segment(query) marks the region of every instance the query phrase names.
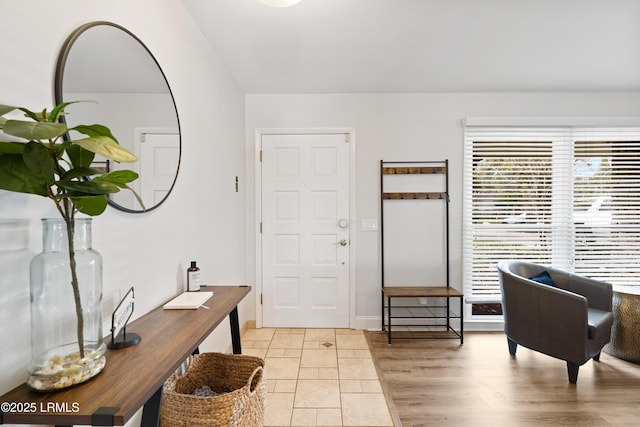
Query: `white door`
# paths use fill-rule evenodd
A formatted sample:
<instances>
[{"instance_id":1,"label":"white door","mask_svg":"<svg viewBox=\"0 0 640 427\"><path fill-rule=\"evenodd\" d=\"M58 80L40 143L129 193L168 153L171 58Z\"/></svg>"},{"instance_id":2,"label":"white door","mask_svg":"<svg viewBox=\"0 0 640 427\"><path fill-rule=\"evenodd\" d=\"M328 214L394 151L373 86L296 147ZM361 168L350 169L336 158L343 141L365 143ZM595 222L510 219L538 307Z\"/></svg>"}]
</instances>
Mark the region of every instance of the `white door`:
<instances>
[{"instance_id":1,"label":"white door","mask_svg":"<svg viewBox=\"0 0 640 427\"><path fill-rule=\"evenodd\" d=\"M301 134L295 135L262 135L262 281L263 327L313 327L340 328L349 326L349 149L347 134Z\"/></svg>"},{"instance_id":2,"label":"white door","mask_svg":"<svg viewBox=\"0 0 640 427\"><path fill-rule=\"evenodd\" d=\"M178 168L178 164L180 156L180 140L178 132L164 131L147 131L138 133L137 139L140 143L139 168L140 166L140 179L138 180L140 187L138 192L147 207L155 205L164 199L170 190L175 178Z\"/></svg>"}]
</instances>

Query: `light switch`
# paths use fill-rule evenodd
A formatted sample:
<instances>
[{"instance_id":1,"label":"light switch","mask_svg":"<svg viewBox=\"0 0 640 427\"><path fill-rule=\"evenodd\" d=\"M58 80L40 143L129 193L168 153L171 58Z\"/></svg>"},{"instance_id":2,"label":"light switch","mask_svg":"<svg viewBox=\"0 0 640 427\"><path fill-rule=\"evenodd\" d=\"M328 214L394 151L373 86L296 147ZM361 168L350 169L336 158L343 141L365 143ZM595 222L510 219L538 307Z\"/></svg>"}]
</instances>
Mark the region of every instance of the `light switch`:
<instances>
[{"instance_id":1,"label":"light switch","mask_svg":"<svg viewBox=\"0 0 640 427\"><path fill-rule=\"evenodd\" d=\"M361 231L377 231L378 229L378 222L377 218L364 218L362 219L361 220Z\"/></svg>"}]
</instances>

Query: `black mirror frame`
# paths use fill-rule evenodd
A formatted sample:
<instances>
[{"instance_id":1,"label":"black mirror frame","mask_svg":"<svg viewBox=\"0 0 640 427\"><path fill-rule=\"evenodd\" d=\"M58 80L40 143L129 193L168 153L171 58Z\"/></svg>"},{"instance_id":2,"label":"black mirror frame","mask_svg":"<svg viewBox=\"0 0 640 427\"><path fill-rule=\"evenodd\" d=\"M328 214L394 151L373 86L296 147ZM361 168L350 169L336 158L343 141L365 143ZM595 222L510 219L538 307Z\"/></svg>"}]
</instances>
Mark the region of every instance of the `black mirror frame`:
<instances>
[{"instance_id":1,"label":"black mirror frame","mask_svg":"<svg viewBox=\"0 0 640 427\"><path fill-rule=\"evenodd\" d=\"M175 113L179 139L179 145L178 162L174 178L170 188L166 195L157 203L151 207L147 207L143 210L138 210L125 207L115 202L107 195L107 200L110 206L122 211L130 213L144 213L155 209L166 201L175 186L180 168L182 152L182 136L179 117L174 96L165 74L162 68L155 57L143 42L133 33L120 25L107 21L94 21L83 25L74 30L65 41L58 57L56 65L54 81L54 96L56 105L65 102L63 98L63 87L64 71L67 59L75 41L86 31L94 27L101 26L110 26L122 31L131 37L142 46L155 63L164 80L172 100ZM64 121L64 115L60 119ZM69 138L67 133L65 139Z\"/></svg>"}]
</instances>

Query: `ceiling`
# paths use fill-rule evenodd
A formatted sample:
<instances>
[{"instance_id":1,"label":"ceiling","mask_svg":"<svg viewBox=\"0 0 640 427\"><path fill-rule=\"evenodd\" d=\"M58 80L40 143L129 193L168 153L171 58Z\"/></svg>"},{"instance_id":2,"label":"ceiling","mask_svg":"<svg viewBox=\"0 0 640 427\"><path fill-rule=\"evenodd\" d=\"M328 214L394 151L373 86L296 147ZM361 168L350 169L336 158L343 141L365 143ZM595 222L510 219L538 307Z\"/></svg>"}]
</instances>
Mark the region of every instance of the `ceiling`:
<instances>
[{"instance_id":1,"label":"ceiling","mask_svg":"<svg viewBox=\"0 0 640 427\"><path fill-rule=\"evenodd\" d=\"M386 93L443 92L640 91L640 0L303 0L290 8L270 8L254 0L182 0L214 49L222 58L246 93Z\"/></svg>"}]
</instances>

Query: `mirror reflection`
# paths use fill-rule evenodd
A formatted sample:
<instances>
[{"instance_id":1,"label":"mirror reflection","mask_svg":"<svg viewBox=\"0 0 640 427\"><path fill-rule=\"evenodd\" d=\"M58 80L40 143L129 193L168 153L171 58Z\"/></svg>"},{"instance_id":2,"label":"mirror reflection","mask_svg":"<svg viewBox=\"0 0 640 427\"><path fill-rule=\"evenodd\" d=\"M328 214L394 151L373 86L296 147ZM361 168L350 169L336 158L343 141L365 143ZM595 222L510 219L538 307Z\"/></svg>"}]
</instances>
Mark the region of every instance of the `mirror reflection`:
<instances>
[{"instance_id":1,"label":"mirror reflection","mask_svg":"<svg viewBox=\"0 0 640 427\"><path fill-rule=\"evenodd\" d=\"M109 201L112 206L128 212L144 212L155 208L167 198L175 182L180 162L180 134L178 117L172 93L161 69L153 56L142 42L126 29L110 22L94 22L78 28L67 40L59 58L56 73L56 103L83 100L89 100L97 102L84 102L68 106L66 120L69 125L100 123L108 126L119 142L139 158L138 163L120 164L97 158L93 166L107 170L128 169L137 171L141 177L130 185L142 198L145 207L140 206L131 192L123 191L111 195Z\"/></svg>"}]
</instances>

